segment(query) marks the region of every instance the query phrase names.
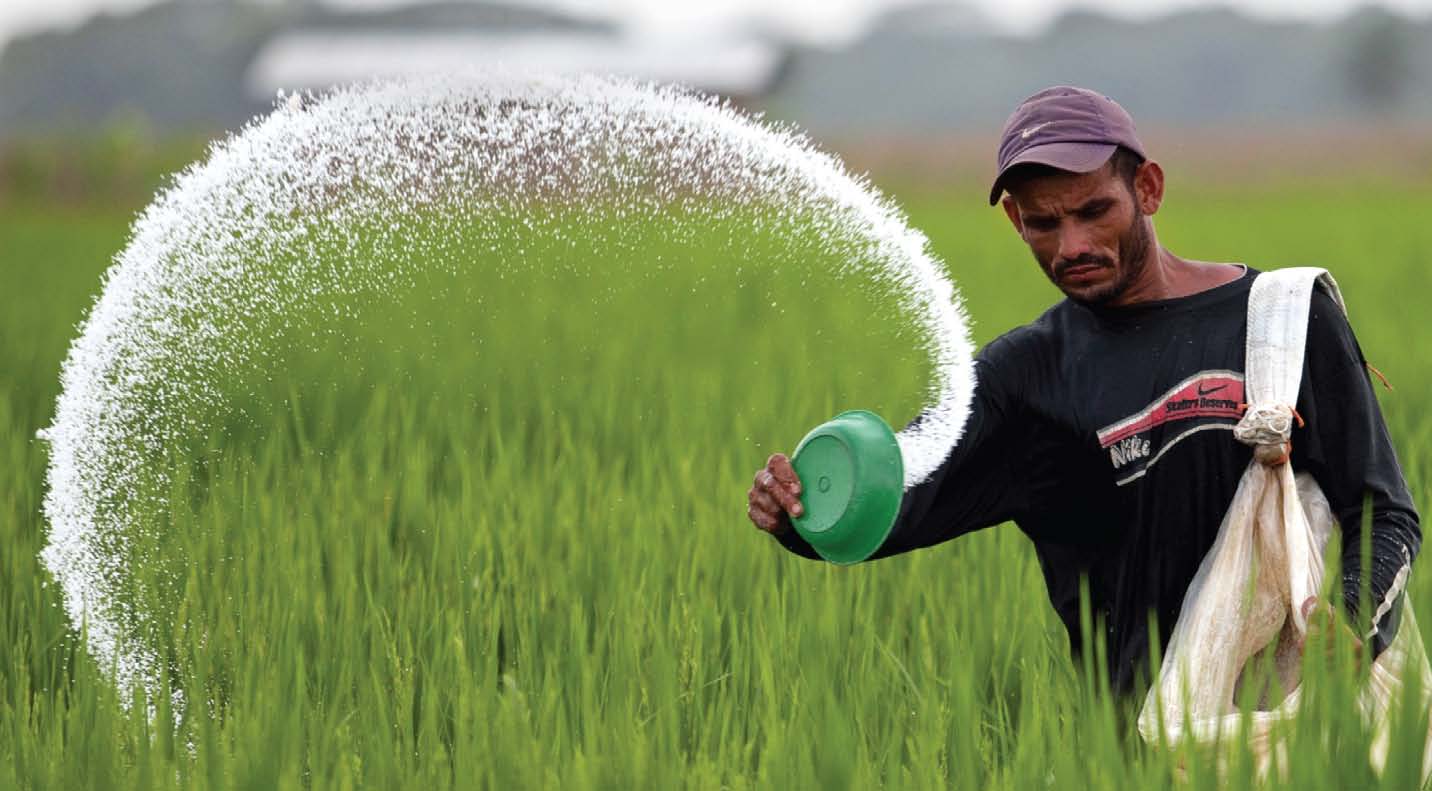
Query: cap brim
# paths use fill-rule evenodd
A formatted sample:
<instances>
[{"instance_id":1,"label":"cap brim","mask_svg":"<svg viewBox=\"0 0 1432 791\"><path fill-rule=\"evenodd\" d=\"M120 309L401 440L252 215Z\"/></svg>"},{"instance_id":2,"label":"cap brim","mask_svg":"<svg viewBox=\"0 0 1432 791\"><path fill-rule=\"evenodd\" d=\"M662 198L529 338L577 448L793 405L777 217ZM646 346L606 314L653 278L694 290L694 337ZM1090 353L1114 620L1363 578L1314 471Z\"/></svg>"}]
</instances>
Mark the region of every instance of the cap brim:
<instances>
[{"instance_id":1,"label":"cap brim","mask_svg":"<svg viewBox=\"0 0 1432 791\"><path fill-rule=\"evenodd\" d=\"M1032 147L1017 156L1002 169L993 183L990 198L990 206L997 205L1004 188L1004 179L1013 168L1025 164L1039 164L1074 173L1086 173L1096 170L1104 165L1118 148L1117 144L1105 143L1058 142Z\"/></svg>"}]
</instances>

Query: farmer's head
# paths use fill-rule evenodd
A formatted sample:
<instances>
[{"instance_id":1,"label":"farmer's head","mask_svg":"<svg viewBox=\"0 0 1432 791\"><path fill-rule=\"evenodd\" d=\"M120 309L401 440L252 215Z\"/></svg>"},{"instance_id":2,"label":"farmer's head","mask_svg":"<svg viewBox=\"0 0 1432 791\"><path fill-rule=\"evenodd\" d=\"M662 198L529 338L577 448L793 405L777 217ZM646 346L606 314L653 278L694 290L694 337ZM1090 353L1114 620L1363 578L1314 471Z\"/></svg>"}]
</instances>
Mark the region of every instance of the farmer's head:
<instances>
[{"instance_id":1,"label":"farmer's head","mask_svg":"<svg viewBox=\"0 0 1432 791\"><path fill-rule=\"evenodd\" d=\"M1119 304L1120 296L1147 274L1147 267L1157 250L1150 216L1157 211L1163 195L1163 172L1157 163L1147 159L1129 114L1109 98L1085 89L1063 86L1044 90L1026 99L1005 123L998 154L998 174L991 190L991 206L1006 192L1002 206L1049 279L1071 299L1090 304Z\"/></svg>"}]
</instances>

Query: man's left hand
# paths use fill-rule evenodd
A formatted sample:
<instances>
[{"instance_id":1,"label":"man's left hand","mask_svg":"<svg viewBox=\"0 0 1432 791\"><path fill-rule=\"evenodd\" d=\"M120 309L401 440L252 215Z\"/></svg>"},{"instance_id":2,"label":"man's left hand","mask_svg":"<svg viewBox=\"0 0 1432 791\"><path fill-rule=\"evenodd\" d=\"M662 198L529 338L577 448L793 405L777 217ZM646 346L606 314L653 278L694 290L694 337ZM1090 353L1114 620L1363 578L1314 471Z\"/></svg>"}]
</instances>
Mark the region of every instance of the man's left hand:
<instances>
[{"instance_id":1,"label":"man's left hand","mask_svg":"<svg viewBox=\"0 0 1432 791\"><path fill-rule=\"evenodd\" d=\"M1364 657L1364 644L1331 604L1316 597L1310 597L1302 603L1301 610L1308 628L1298 649L1306 657L1305 649L1309 640L1322 641L1328 666L1332 667L1341 655L1351 654L1358 669L1362 669Z\"/></svg>"}]
</instances>

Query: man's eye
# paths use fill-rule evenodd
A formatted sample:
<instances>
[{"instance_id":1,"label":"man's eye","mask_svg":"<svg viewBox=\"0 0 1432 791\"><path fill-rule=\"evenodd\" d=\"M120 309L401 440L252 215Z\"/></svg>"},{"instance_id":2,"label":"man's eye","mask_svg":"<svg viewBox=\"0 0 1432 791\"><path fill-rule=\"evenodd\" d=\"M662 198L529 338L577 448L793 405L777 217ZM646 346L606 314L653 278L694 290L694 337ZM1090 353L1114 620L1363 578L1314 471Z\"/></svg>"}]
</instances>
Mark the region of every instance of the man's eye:
<instances>
[{"instance_id":1,"label":"man's eye","mask_svg":"<svg viewBox=\"0 0 1432 791\"><path fill-rule=\"evenodd\" d=\"M1033 219L1031 220L1026 220L1025 225L1032 230L1043 232L1051 231L1057 226L1054 221L1046 219Z\"/></svg>"},{"instance_id":2,"label":"man's eye","mask_svg":"<svg viewBox=\"0 0 1432 791\"><path fill-rule=\"evenodd\" d=\"M1100 218L1109 211L1107 206L1101 205L1082 210L1079 213L1080 218L1086 220L1094 220Z\"/></svg>"}]
</instances>

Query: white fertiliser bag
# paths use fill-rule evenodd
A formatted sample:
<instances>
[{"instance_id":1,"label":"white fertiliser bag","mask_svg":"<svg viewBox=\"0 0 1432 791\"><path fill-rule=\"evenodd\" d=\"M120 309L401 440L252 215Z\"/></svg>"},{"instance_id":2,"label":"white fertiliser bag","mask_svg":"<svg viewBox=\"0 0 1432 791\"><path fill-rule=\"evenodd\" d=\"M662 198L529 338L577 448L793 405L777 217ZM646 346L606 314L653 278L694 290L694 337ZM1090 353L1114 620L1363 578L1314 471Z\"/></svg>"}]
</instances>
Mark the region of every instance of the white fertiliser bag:
<instances>
[{"instance_id":1,"label":"white fertiliser bag","mask_svg":"<svg viewBox=\"0 0 1432 791\"><path fill-rule=\"evenodd\" d=\"M1296 713L1301 696L1299 643L1308 630L1300 604L1321 591L1324 548L1337 524L1325 496L1309 474L1294 474L1289 463L1264 464L1286 455L1301 378L1311 292L1320 283L1341 308L1343 304L1335 282L1324 269L1292 268L1259 274L1250 291L1245 376L1247 411L1234 432L1239 441L1255 446L1255 457L1244 473L1215 539L1187 591L1158 676L1146 697L1137 723L1144 739L1155 744L1161 736L1172 746L1188 738L1201 742L1235 739L1244 720L1233 702L1245 666L1265 661L1270 651L1280 689L1292 692L1248 714L1246 735L1263 771L1280 748L1273 742L1272 727ZM1407 669L1421 673L1424 708L1432 689L1432 673L1410 605L1404 605L1396 638L1371 666L1369 680L1359 696L1360 711L1374 732L1370 761L1379 773L1385 765L1389 741L1389 712L1399 699ZM1374 625L1406 582L1405 568L1372 620ZM1423 782L1432 771L1432 735L1423 762Z\"/></svg>"}]
</instances>

